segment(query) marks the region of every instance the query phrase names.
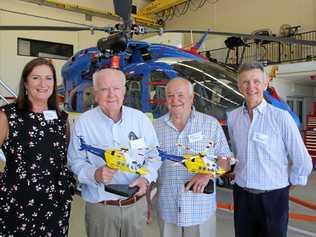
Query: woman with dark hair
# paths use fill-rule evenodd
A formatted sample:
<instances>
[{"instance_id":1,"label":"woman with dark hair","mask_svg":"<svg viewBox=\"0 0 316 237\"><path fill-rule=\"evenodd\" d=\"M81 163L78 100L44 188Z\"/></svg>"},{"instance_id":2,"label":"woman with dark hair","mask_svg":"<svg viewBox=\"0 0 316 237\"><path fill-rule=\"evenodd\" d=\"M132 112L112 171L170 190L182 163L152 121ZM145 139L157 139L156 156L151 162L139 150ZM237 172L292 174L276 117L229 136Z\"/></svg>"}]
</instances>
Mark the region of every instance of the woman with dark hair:
<instances>
[{"instance_id":1,"label":"woman with dark hair","mask_svg":"<svg viewBox=\"0 0 316 237\"><path fill-rule=\"evenodd\" d=\"M68 236L68 229L71 203L70 182L72 176L66 165L66 152L68 141L68 130L67 113L59 111L56 99L56 71L51 61L43 58L36 58L27 63L23 70L19 86L19 92L16 102L2 107L0 113L0 145L6 157L6 164L3 177L0 181L0 236L24 237L29 236L42 236L63 237Z\"/></svg>"}]
</instances>

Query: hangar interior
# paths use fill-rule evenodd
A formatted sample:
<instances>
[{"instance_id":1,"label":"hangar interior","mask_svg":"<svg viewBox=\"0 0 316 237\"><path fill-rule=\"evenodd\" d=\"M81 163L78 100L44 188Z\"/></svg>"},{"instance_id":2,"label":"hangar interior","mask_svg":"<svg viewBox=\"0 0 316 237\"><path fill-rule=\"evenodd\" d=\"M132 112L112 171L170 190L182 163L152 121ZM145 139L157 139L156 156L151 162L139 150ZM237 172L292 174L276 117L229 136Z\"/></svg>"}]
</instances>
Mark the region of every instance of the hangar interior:
<instances>
[{"instance_id":1,"label":"hangar interior","mask_svg":"<svg viewBox=\"0 0 316 237\"><path fill-rule=\"evenodd\" d=\"M133 0L135 6L133 18L137 24L156 29L162 27L168 30L178 29L259 34L291 37L304 40L316 41L316 0L268 0L264 1L250 0ZM260 61L266 65L267 74L274 72L271 84L277 91L282 100L286 101L291 108L299 117L302 124L301 129L302 136L306 136L306 130L316 130L315 122L316 118L316 46L302 45L293 45L271 42L255 42L255 40L244 40L241 44L231 45L224 44L228 36L208 35L198 51L211 61L235 68L242 62ZM63 66L71 56L80 50L95 46L100 38L107 37L107 33L92 30L75 32L67 31L14 30L0 30L0 84L1 105L13 100L18 88L18 83L23 66L33 57L40 56L52 58L58 74L58 85L63 83L61 72ZM11 26L86 26L111 27L120 22L118 17L114 13L113 1L97 0L13 0L7 1L1 0L0 5L0 27L6 25ZM162 43L179 47L185 47L189 48L200 39L201 34L179 33L164 33L160 35L149 34L145 35L137 35L133 38L153 43ZM85 236L84 225L84 203L77 195L73 204L69 236ZM316 236L316 223L297 220L291 220L289 232L289 236ZM233 231L232 214L219 209L218 214L219 236L232 236ZM316 202L316 175L314 170L307 188L295 188L292 192L303 199ZM37 51L32 47L36 45L54 45L61 48L57 54ZM157 223L155 219L152 224L146 227L146 236L159 236ZM218 200L231 202L231 192L224 189L218 189ZM303 213L315 216L315 212L293 205L290 211ZM310 148L311 154L315 154L316 161L316 148ZM315 146L316 137L311 143ZM2 168L5 162L1 162Z\"/></svg>"}]
</instances>

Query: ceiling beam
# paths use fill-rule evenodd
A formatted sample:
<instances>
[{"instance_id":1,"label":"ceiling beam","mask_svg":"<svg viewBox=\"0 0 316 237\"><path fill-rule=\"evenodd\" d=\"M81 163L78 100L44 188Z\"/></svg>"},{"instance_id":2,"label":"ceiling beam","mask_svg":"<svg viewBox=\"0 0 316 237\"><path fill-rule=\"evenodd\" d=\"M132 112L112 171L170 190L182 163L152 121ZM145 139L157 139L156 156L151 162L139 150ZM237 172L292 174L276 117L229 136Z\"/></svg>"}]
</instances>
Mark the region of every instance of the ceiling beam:
<instances>
[{"instance_id":1,"label":"ceiling beam","mask_svg":"<svg viewBox=\"0 0 316 237\"><path fill-rule=\"evenodd\" d=\"M188 0L154 0L153 2L148 4L138 11L138 13L139 15L150 16L154 14L170 8L177 5L181 4L187 1Z\"/></svg>"}]
</instances>

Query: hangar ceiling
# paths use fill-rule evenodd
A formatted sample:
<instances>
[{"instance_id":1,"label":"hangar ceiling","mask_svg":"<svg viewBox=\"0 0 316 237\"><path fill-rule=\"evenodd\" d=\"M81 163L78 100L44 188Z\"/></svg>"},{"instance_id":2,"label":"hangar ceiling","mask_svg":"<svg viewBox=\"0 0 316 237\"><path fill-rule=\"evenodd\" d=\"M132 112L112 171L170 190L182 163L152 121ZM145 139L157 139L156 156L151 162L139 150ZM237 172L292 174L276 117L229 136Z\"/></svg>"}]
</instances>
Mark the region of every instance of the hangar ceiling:
<instances>
[{"instance_id":1,"label":"hangar ceiling","mask_svg":"<svg viewBox=\"0 0 316 237\"><path fill-rule=\"evenodd\" d=\"M86 15L91 17L94 16L106 18L113 20L118 20L119 18L114 12L113 5L112 1L97 0L91 1L78 0L76 1L50 0L19 0L22 1L36 4L40 6L44 6L56 8L74 12L78 12ZM155 27L159 27L163 26L163 21L159 21L159 19L156 14L170 8L186 2L192 0L134 0L133 3L137 8L137 13L132 15L136 23L141 24L148 26Z\"/></svg>"}]
</instances>

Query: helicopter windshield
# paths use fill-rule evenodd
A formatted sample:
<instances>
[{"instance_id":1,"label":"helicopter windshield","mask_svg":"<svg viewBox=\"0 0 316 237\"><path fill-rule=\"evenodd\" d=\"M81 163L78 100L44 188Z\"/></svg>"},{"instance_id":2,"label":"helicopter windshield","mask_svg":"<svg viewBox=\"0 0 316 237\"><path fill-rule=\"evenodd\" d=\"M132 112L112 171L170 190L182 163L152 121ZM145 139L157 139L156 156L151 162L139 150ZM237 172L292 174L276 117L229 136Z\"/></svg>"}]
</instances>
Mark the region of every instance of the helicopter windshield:
<instances>
[{"instance_id":1,"label":"helicopter windshield","mask_svg":"<svg viewBox=\"0 0 316 237\"><path fill-rule=\"evenodd\" d=\"M225 119L226 115L226 112L234 109L242 104L243 96L238 90L237 85L237 73L229 69L223 68L225 67L209 62L200 62L191 60L189 61L185 61L177 62L172 65L173 69L177 71L178 75L188 79L194 84L195 100L194 104L197 110L214 116L219 119Z\"/></svg>"},{"instance_id":2,"label":"helicopter windshield","mask_svg":"<svg viewBox=\"0 0 316 237\"><path fill-rule=\"evenodd\" d=\"M198 111L209 114L220 120L226 120L226 112L234 109L242 104L243 96L239 92L237 88L237 72L211 62L203 62L178 58L161 58L157 62L168 64L177 75L188 79L193 83L195 94L194 106ZM139 109L143 109L143 104L149 103L148 108L155 118L159 117L166 113L167 109L165 95L165 86L170 78L167 74L167 70L155 68L146 74L127 74L127 90L125 104ZM145 77L147 77L149 82L147 83L142 83ZM150 84L147 88L143 88L143 84ZM145 95L148 93L150 94L144 99L140 98Z\"/></svg>"}]
</instances>

